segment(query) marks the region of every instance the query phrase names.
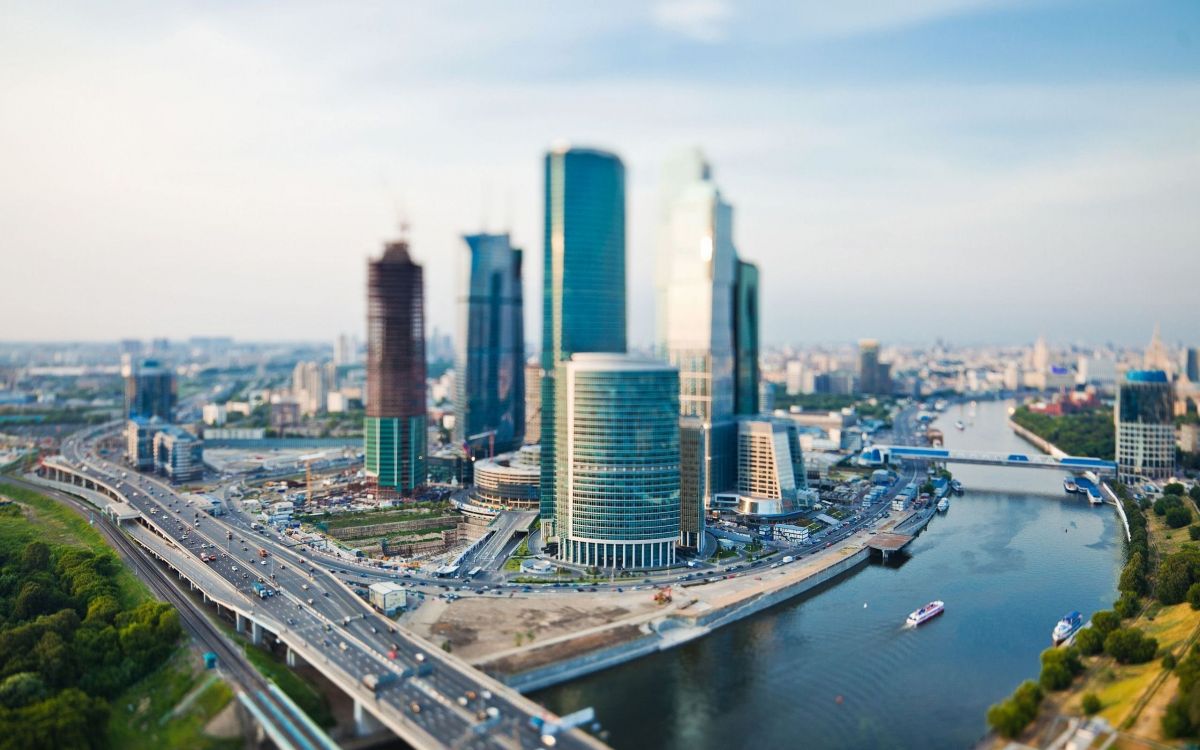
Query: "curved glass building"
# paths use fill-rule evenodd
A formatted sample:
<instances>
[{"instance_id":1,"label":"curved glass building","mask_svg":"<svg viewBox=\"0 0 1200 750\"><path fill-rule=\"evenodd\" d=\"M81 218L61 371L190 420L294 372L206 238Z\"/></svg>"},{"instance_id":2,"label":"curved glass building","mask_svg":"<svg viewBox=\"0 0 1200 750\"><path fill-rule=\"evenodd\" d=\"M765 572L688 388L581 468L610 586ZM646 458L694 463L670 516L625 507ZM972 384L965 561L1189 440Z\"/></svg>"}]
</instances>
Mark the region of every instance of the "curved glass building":
<instances>
[{"instance_id":1,"label":"curved glass building","mask_svg":"<svg viewBox=\"0 0 1200 750\"><path fill-rule=\"evenodd\" d=\"M560 560L602 568L651 568L673 565L680 525L679 376L673 366L624 354L590 354L576 354L560 369L563 410L558 443L560 490L557 506Z\"/></svg>"},{"instance_id":2,"label":"curved glass building","mask_svg":"<svg viewBox=\"0 0 1200 750\"><path fill-rule=\"evenodd\" d=\"M508 234L477 234L464 237L469 254L459 307L458 334L456 342L455 442L466 445L470 455L492 455L514 449L522 443L525 424L525 382L522 281L522 251L512 247Z\"/></svg>"},{"instance_id":3,"label":"curved glass building","mask_svg":"<svg viewBox=\"0 0 1200 750\"><path fill-rule=\"evenodd\" d=\"M626 346L625 237L625 177L623 164L615 154L593 149L555 148L545 156L545 196L541 440L542 444L541 503L542 534L549 543L558 538L556 505L565 474L556 457L560 448L555 433L562 428L562 394L556 386L562 364L577 352L625 352Z\"/></svg>"},{"instance_id":4,"label":"curved glass building","mask_svg":"<svg viewBox=\"0 0 1200 750\"><path fill-rule=\"evenodd\" d=\"M1119 385L1114 413L1116 432L1115 448L1121 482L1133 483L1146 479L1157 480L1171 477L1175 469L1175 450L1176 446L1173 405L1173 386L1165 372L1160 370L1130 370Z\"/></svg>"}]
</instances>

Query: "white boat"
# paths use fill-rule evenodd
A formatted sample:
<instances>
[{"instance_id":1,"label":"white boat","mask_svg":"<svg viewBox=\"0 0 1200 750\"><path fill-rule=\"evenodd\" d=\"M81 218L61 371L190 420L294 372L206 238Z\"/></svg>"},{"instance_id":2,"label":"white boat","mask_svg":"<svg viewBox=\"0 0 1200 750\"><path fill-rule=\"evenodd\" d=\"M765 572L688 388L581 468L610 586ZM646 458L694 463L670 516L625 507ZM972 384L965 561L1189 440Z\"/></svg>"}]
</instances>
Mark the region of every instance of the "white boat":
<instances>
[{"instance_id":1,"label":"white boat","mask_svg":"<svg viewBox=\"0 0 1200 750\"><path fill-rule=\"evenodd\" d=\"M1072 611L1066 615L1057 623L1052 632L1052 642L1056 647L1071 638L1083 625L1083 619L1081 614L1077 611Z\"/></svg>"},{"instance_id":2,"label":"white boat","mask_svg":"<svg viewBox=\"0 0 1200 750\"><path fill-rule=\"evenodd\" d=\"M1064 479L1064 489L1066 493L1072 494L1077 493L1080 491L1078 486L1073 479L1069 478Z\"/></svg>"},{"instance_id":3,"label":"white boat","mask_svg":"<svg viewBox=\"0 0 1200 750\"><path fill-rule=\"evenodd\" d=\"M947 511L950 505L948 498L943 497L938 503L937 506L937 510L943 512Z\"/></svg>"},{"instance_id":4,"label":"white boat","mask_svg":"<svg viewBox=\"0 0 1200 750\"><path fill-rule=\"evenodd\" d=\"M916 627L943 613L944 609L944 602L940 600L935 600L915 611L910 614L906 621L909 626Z\"/></svg>"}]
</instances>

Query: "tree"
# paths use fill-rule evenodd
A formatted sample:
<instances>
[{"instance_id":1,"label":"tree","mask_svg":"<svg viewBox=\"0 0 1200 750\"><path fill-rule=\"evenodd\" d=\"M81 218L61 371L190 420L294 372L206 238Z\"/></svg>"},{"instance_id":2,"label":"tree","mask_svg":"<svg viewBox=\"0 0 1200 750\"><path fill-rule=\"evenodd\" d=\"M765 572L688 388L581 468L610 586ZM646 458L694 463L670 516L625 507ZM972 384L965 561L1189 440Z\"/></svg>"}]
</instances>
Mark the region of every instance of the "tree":
<instances>
[{"instance_id":1,"label":"tree","mask_svg":"<svg viewBox=\"0 0 1200 750\"><path fill-rule=\"evenodd\" d=\"M987 718L989 725L996 731L1009 738L1016 737L1034 718L1043 696L1041 689L1036 683L1027 680L1016 689L1011 697L989 708Z\"/></svg>"},{"instance_id":2,"label":"tree","mask_svg":"<svg viewBox=\"0 0 1200 750\"><path fill-rule=\"evenodd\" d=\"M1106 635L1119 627L1121 619L1114 611L1107 610L1096 612L1092 617L1092 626L1099 631L1102 635Z\"/></svg>"},{"instance_id":3,"label":"tree","mask_svg":"<svg viewBox=\"0 0 1200 750\"><path fill-rule=\"evenodd\" d=\"M1192 486L1188 493L1189 497L1194 501L1200 504L1200 481Z\"/></svg>"},{"instance_id":4,"label":"tree","mask_svg":"<svg viewBox=\"0 0 1200 750\"><path fill-rule=\"evenodd\" d=\"M1163 491L1164 495L1183 496L1186 491L1184 486L1180 483L1176 482L1172 482L1164 486Z\"/></svg>"},{"instance_id":5,"label":"tree","mask_svg":"<svg viewBox=\"0 0 1200 750\"><path fill-rule=\"evenodd\" d=\"M1136 616L1140 607L1139 597L1128 591L1124 591L1114 604L1114 611L1123 619L1127 619Z\"/></svg>"},{"instance_id":6,"label":"tree","mask_svg":"<svg viewBox=\"0 0 1200 750\"><path fill-rule=\"evenodd\" d=\"M1145 594L1147 584L1144 570L1145 566L1144 559L1140 551L1135 551L1131 556L1122 571L1119 581L1118 589L1123 592L1131 592L1137 595Z\"/></svg>"},{"instance_id":7,"label":"tree","mask_svg":"<svg viewBox=\"0 0 1200 750\"><path fill-rule=\"evenodd\" d=\"M1165 521L1170 528L1181 528L1188 525L1192 522L1192 512L1186 508L1181 506L1177 506L1169 509L1166 513Z\"/></svg>"},{"instance_id":8,"label":"tree","mask_svg":"<svg viewBox=\"0 0 1200 750\"><path fill-rule=\"evenodd\" d=\"M1103 649L1105 636L1094 627L1088 627L1079 631L1075 638L1075 645L1083 655L1094 655L1100 653Z\"/></svg>"},{"instance_id":9,"label":"tree","mask_svg":"<svg viewBox=\"0 0 1200 750\"><path fill-rule=\"evenodd\" d=\"M1051 691L1056 691L1065 689L1070 686L1072 679L1072 675L1066 665L1061 662L1051 662L1043 665L1039 678L1039 683L1042 688Z\"/></svg>"},{"instance_id":10,"label":"tree","mask_svg":"<svg viewBox=\"0 0 1200 750\"><path fill-rule=\"evenodd\" d=\"M1200 583L1194 583L1187 589L1186 600L1191 606L1192 610L1200 610Z\"/></svg>"},{"instance_id":11,"label":"tree","mask_svg":"<svg viewBox=\"0 0 1200 750\"><path fill-rule=\"evenodd\" d=\"M1122 664L1135 664L1150 661L1156 653L1158 644L1156 639L1145 636L1140 630L1132 628L1118 628L1107 635L1104 642L1104 651Z\"/></svg>"},{"instance_id":12,"label":"tree","mask_svg":"<svg viewBox=\"0 0 1200 750\"><path fill-rule=\"evenodd\" d=\"M1090 692L1085 694L1082 699L1082 708L1085 714L1091 716L1098 712L1102 707L1102 703L1096 694Z\"/></svg>"}]
</instances>

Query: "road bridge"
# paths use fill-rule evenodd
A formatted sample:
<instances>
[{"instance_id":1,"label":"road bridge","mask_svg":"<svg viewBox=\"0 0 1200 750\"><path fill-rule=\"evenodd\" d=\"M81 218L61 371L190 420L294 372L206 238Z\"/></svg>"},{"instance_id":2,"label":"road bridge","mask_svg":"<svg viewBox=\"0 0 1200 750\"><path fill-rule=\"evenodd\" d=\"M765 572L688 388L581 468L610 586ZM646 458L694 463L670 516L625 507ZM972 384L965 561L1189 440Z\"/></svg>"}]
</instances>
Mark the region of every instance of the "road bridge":
<instances>
[{"instance_id":1,"label":"road bridge","mask_svg":"<svg viewBox=\"0 0 1200 750\"><path fill-rule=\"evenodd\" d=\"M105 430L91 430L65 440L62 457L45 461L40 469L45 475L94 488L141 511L134 536L210 602L233 613L239 630L248 631L255 643L267 636L287 647L289 663L307 662L353 699L358 730L365 734L384 726L415 747L530 748L550 744L570 748L604 748L602 743L577 729L556 731L557 718L536 704L450 654L430 649L430 645L380 616L333 575L264 530L256 535L201 513L164 483L126 470L99 457L90 442ZM200 564L199 551L216 552L216 559ZM278 595L256 596L265 587Z\"/></svg>"},{"instance_id":2,"label":"road bridge","mask_svg":"<svg viewBox=\"0 0 1200 750\"><path fill-rule=\"evenodd\" d=\"M1117 471L1116 462L1094 458L1066 456L1056 457L1040 454L1030 454L1015 452L968 451L935 447L924 447L893 445L875 445L863 450L859 458L863 465L884 465L894 462L906 460L1028 468L1047 469L1080 473L1090 471L1100 476L1115 476Z\"/></svg>"}]
</instances>

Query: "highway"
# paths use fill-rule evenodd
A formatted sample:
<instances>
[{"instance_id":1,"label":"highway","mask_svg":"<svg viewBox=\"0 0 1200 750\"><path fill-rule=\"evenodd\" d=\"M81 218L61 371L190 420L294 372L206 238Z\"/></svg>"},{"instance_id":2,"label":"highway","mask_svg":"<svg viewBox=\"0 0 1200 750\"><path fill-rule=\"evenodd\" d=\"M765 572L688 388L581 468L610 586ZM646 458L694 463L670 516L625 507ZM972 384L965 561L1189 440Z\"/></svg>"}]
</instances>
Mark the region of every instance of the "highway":
<instances>
[{"instance_id":1,"label":"highway","mask_svg":"<svg viewBox=\"0 0 1200 750\"><path fill-rule=\"evenodd\" d=\"M266 720L265 730L279 748L332 748L330 740L287 699L272 690L268 681L251 665L242 651L227 639L217 626L212 623L197 603L179 588L166 572L122 532L101 516L94 526L156 596L175 607L185 630L204 649L216 654L220 671L233 688ZM94 508L71 494L9 477L4 480L54 498L88 518L96 518Z\"/></svg>"},{"instance_id":2,"label":"highway","mask_svg":"<svg viewBox=\"0 0 1200 750\"><path fill-rule=\"evenodd\" d=\"M370 674L395 678L377 689L375 709L391 710L415 731L404 739L421 746L450 746L466 748L537 747L552 743L562 747L602 747L601 743L579 731L562 732L546 742L541 731L530 724L530 717L554 716L457 659L437 651L373 611L326 568L285 544L283 538L265 531L255 532L206 515L156 478L131 473L95 453L94 441L104 430L92 430L69 437L61 447L64 458L93 477L114 486L136 508L152 520L175 543L198 554L216 552L211 569L239 590L251 604L256 619L277 623L279 628L302 639L311 648L300 656L320 669L328 664L360 680ZM264 598L257 597L253 584L267 585L278 594Z\"/></svg>"}]
</instances>

